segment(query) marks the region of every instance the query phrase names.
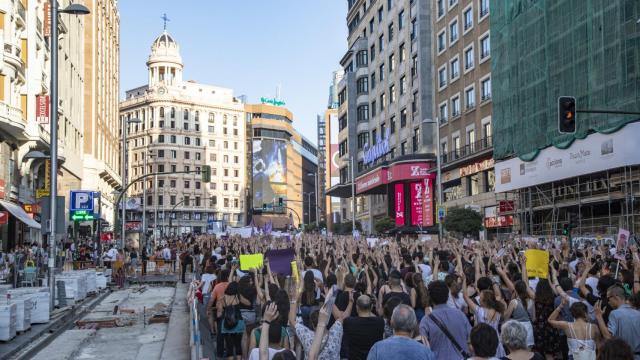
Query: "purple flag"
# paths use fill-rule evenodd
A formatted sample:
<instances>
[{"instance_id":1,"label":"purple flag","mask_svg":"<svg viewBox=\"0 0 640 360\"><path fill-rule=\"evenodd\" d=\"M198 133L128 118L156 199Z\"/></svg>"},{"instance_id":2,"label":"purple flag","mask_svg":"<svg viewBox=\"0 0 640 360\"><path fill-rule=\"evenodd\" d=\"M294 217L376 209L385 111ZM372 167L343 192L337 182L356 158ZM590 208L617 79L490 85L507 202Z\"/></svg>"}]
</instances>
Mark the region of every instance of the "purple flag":
<instances>
[{"instance_id":1,"label":"purple flag","mask_svg":"<svg viewBox=\"0 0 640 360\"><path fill-rule=\"evenodd\" d=\"M267 251L265 255L269 262L272 272L281 274L286 276L288 275L292 275L291 263L295 257L295 253L294 249L283 249L279 250L271 250Z\"/></svg>"}]
</instances>

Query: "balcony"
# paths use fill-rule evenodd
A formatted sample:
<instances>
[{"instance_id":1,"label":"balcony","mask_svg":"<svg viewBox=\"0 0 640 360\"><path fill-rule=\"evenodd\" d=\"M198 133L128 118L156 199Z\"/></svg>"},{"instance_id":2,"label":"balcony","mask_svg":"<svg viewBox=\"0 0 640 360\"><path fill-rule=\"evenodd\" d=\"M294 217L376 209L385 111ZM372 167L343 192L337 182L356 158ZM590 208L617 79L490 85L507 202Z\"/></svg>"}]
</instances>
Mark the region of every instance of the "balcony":
<instances>
[{"instance_id":1,"label":"balcony","mask_svg":"<svg viewBox=\"0 0 640 360\"><path fill-rule=\"evenodd\" d=\"M473 144L468 144L458 149L452 151L448 153L442 155L442 163L445 164L469 157L473 155L488 149L492 148L492 137L490 136L472 143Z\"/></svg>"},{"instance_id":2,"label":"balcony","mask_svg":"<svg viewBox=\"0 0 640 360\"><path fill-rule=\"evenodd\" d=\"M10 106L4 103L0 102L0 130L9 134L13 137L19 140L27 140L25 130L26 126L26 122L23 116L21 109Z\"/></svg>"},{"instance_id":3,"label":"balcony","mask_svg":"<svg viewBox=\"0 0 640 360\"><path fill-rule=\"evenodd\" d=\"M24 62L21 57L21 49L18 45L9 43L4 43L4 53L5 61L15 69L17 73L19 73L24 79L25 71L25 66Z\"/></svg>"},{"instance_id":4,"label":"balcony","mask_svg":"<svg viewBox=\"0 0 640 360\"><path fill-rule=\"evenodd\" d=\"M17 22L19 25L26 26L26 11L24 6L20 0L15 0L14 3L16 3L16 11L18 14Z\"/></svg>"}]
</instances>

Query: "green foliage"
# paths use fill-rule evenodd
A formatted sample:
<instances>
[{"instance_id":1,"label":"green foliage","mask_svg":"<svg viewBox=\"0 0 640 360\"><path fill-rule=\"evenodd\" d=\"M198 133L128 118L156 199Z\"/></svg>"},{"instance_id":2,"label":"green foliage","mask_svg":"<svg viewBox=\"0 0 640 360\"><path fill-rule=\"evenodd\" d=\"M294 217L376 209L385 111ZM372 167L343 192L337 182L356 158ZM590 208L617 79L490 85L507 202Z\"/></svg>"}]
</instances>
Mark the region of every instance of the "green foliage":
<instances>
[{"instance_id":1,"label":"green foliage","mask_svg":"<svg viewBox=\"0 0 640 360\"><path fill-rule=\"evenodd\" d=\"M483 218L479 213L471 209L459 208L453 208L448 211L443 223L444 228L448 231L457 233L463 236L468 235L476 236L478 232L482 230Z\"/></svg>"},{"instance_id":2,"label":"green foliage","mask_svg":"<svg viewBox=\"0 0 640 360\"><path fill-rule=\"evenodd\" d=\"M385 217L380 219L375 223L374 228L376 232L380 234L392 229L395 227L395 221L389 217Z\"/></svg>"},{"instance_id":3,"label":"green foliage","mask_svg":"<svg viewBox=\"0 0 640 360\"><path fill-rule=\"evenodd\" d=\"M351 221L350 221L342 223L337 226L339 224L334 224L334 233L342 235L348 235L352 234L352 229L353 229ZM360 231L362 231L361 222L356 220L356 229Z\"/></svg>"}]
</instances>

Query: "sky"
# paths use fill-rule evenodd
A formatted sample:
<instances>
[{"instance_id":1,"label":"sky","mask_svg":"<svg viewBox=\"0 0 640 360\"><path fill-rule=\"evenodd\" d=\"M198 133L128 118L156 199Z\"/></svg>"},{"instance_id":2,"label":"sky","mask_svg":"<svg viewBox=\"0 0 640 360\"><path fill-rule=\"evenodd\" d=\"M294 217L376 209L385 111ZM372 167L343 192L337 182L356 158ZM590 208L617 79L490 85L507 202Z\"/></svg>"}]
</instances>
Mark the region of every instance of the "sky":
<instances>
[{"instance_id":1,"label":"sky","mask_svg":"<svg viewBox=\"0 0 640 360\"><path fill-rule=\"evenodd\" d=\"M347 50L345 17L347 4L345 0L120 0L120 81L121 99L125 91L147 83L146 63L152 42L163 30L163 13L168 16L167 30L179 44L184 66L183 79L234 89L235 96L246 95L249 103L257 103L261 97L273 97L279 84L281 98L294 115L294 127L316 145L316 116L326 109L332 72L340 68L339 61Z\"/></svg>"}]
</instances>

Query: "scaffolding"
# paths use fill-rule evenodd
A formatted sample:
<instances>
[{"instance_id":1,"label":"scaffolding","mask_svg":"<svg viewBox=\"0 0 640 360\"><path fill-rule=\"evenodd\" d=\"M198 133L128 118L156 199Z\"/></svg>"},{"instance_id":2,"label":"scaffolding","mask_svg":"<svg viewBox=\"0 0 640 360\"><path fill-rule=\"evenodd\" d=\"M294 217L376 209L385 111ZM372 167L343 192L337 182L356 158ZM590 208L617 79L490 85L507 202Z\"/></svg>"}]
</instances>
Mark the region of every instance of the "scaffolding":
<instances>
[{"instance_id":1,"label":"scaffolding","mask_svg":"<svg viewBox=\"0 0 640 360\"><path fill-rule=\"evenodd\" d=\"M564 224L574 225L572 233L573 237L606 237L615 238L619 229L627 229L632 233L640 232L640 176L640 166L628 166L624 167L516 190L496 195L499 199L514 200L514 211L502 215L512 215L514 219L514 229L521 234L551 239L560 237Z\"/></svg>"}]
</instances>

